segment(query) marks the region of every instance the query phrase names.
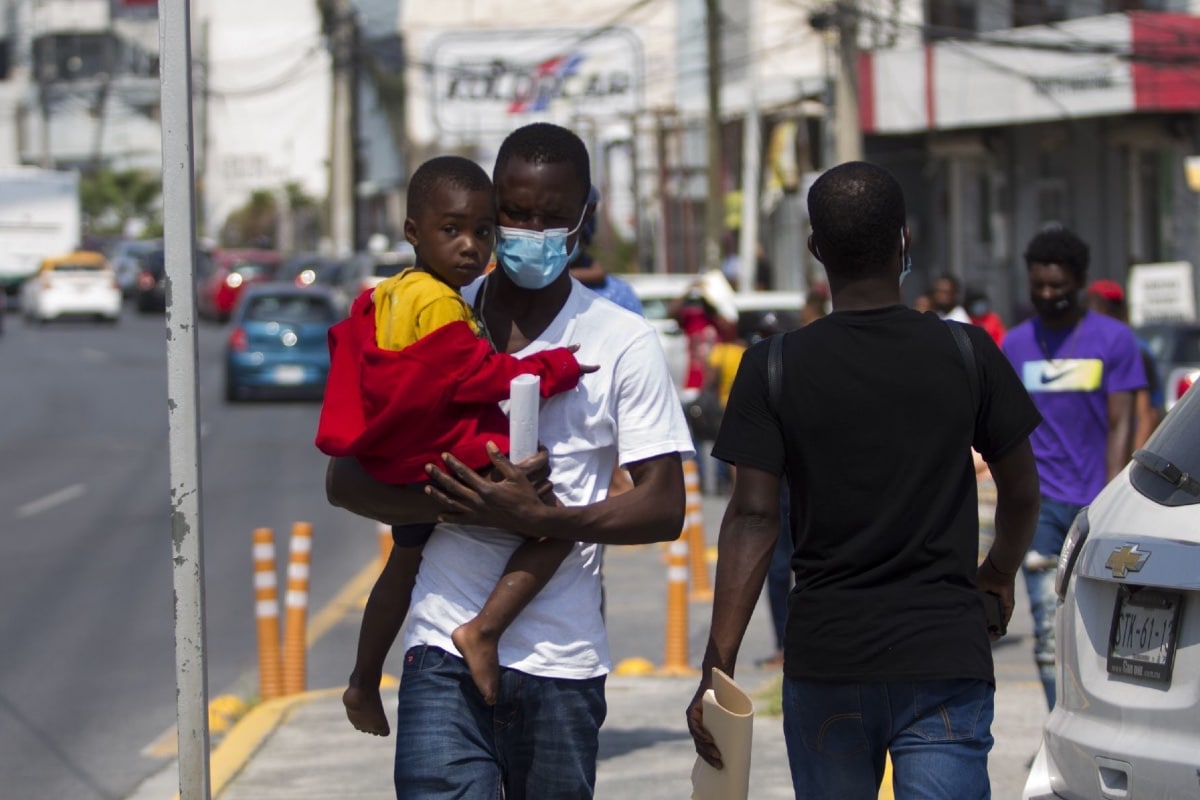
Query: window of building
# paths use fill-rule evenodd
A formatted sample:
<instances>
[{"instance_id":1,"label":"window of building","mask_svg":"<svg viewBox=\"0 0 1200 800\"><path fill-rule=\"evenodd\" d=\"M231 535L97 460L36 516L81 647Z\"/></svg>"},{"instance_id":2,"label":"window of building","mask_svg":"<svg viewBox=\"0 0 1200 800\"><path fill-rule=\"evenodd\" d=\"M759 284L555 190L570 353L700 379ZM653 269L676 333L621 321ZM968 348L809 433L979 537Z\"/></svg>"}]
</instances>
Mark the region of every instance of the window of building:
<instances>
[{"instance_id":1,"label":"window of building","mask_svg":"<svg viewBox=\"0 0 1200 800\"><path fill-rule=\"evenodd\" d=\"M977 28L978 3L973 0L927 0L926 17L928 21L927 40L966 35L975 32Z\"/></svg>"},{"instance_id":2,"label":"window of building","mask_svg":"<svg viewBox=\"0 0 1200 800\"><path fill-rule=\"evenodd\" d=\"M1070 0L1012 0L1013 26L1018 27L1034 25L1041 25L1065 20L1069 18Z\"/></svg>"}]
</instances>

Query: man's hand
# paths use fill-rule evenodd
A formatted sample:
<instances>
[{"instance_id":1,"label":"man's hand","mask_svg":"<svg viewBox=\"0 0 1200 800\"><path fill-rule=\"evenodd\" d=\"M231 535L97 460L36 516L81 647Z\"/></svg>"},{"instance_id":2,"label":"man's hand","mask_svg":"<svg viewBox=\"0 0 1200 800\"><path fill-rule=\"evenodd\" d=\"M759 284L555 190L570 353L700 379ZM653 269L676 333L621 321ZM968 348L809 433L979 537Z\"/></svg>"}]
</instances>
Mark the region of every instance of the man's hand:
<instances>
[{"instance_id":1,"label":"man's hand","mask_svg":"<svg viewBox=\"0 0 1200 800\"><path fill-rule=\"evenodd\" d=\"M720 753L711 735L703 725L703 698L705 693L711 686L711 670L705 670L703 678L697 691L686 710L687 725L693 739L697 754L705 761L716 769L723 769L723 764Z\"/></svg>"},{"instance_id":2,"label":"man's hand","mask_svg":"<svg viewBox=\"0 0 1200 800\"><path fill-rule=\"evenodd\" d=\"M989 555L977 570L976 585L978 589L996 594L1001 598L1003 616L1005 628L1010 623L1015 603L1015 596L1014 587L1015 575L1006 575L1000 572L993 564ZM994 642L1000 639L1003 634L989 629L989 639Z\"/></svg>"},{"instance_id":3,"label":"man's hand","mask_svg":"<svg viewBox=\"0 0 1200 800\"><path fill-rule=\"evenodd\" d=\"M448 472L444 472L431 463L425 468L432 484L425 490L444 509L438 518L438 522L480 525L499 528L532 536L540 536L536 529L540 514L545 509L553 488L548 479L548 452L543 448L533 457L515 465L490 441L487 446L493 465L491 476L483 477L448 453L442 456Z\"/></svg>"}]
</instances>

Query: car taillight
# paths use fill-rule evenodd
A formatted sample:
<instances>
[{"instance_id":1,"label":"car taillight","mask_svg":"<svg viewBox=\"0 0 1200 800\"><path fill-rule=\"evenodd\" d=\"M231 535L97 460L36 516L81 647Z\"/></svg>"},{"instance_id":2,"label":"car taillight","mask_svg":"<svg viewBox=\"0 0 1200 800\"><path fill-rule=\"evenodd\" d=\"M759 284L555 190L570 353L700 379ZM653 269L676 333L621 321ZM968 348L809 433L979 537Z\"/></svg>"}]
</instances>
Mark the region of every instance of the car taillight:
<instances>
[{"instance_id":1,"label":"car taillight","mask_svg":"<svg viewBox=\"0 0 1200 800\"><path fill-rule=\"evenodd\" d=\"M1055 591L1060 600L1064 599L1068 584L1080 552L1090 530L1088 518L1088 507L1084 507L1077 515L1067 533L1058 559L1055 580Z\"/></svg>"},{"instance_id":2,"label":"car taillight","mask_svg":"<svg viewBox=\"0 0 1200 800\"><path fill-rule=\"evenodd\" d=\"M152 289L156 282L154 277L150 272L143 271L138 274L137 282L140 289L147 290Z\"/></svg>"},{"instance_id":3,"label":"car taillight","mask_svg":"<svg viewBox=\"0 0 1200 800\"><path fill-rule=\"evenodd\" d=\"M226 285L231 289L235 289L239 287L243 284L244 280L243 276L240 273L234 272L228 275L225 280Z\"/></svg>"},{"instance_id":4,"label":"car taillight","mask_svg":"<svg viewBox=\"0 0 1200 800\"><path fill-rule=\"evenodd\" d=\"M1193 367L1185 367L1172 370L1168 377L1166 385L1167 394L1166 403L1168 410L1190 389L1200 375L1200 370Z\"/></svg>"},{"instance_id":5,"label":"car taillight","mask_svg":"<svg viewBox=\"0 0 1200 800\"><path fill-rule=\"evenodd\" d=\"M229 349L235 352L245 352L248 348L248 337L244 329L240 327L235 327L231 333L229 339Z\"/></svg>"}]
</instances>

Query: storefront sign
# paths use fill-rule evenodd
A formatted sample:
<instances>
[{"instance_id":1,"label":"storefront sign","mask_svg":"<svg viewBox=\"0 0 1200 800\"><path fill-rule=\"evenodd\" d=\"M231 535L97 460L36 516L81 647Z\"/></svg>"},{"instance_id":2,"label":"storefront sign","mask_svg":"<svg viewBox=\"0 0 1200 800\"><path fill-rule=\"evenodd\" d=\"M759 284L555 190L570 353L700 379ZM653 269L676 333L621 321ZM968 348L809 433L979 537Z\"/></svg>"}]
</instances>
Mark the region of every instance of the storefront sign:
<instances>
[{"instance_id":1,"label":"storefront sign","mask_svg":"<svg viewBox=\"0 0 1200 800\"><path fill-rule=\"evenodd\" d=\"M540 119L569 123L574 115L600 120L620 118L639 109L643 80L643 62L640 42L630 30L616 28L599 33L572 29L480 30L449 32L436 37L429 47L432 109L435 123L441 132L464 133L509 130L515 125Z\"/></svg>"}]
</instances>

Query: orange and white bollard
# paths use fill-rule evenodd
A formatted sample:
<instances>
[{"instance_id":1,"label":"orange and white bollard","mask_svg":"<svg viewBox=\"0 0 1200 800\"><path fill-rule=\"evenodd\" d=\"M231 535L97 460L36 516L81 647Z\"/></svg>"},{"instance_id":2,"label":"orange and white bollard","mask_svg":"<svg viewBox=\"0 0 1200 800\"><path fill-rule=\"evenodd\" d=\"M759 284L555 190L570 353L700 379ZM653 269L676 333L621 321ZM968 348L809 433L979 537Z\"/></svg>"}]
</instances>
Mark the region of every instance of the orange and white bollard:
<instances>
[{"instance_id":1,"label":"orange and white bollard","mask_svg":"<svg viewBox=\"0 0 1200 800\"><path fill-rule=\"evenodd\" d=\"M306 689L307 616L312 526L304 522L295 522L293 526L290 545L285 601L286 613L284 629L282 682L284 695L290 695L302 692Z\"/></svg>"},{"instance_id":2,"label":"orange and white bollard","mask_svg":"<svg viewBox=\"0 0 1200 800\"><path fill-rule=\"evenodd\" d=\"M686 537L691 573L691 588L690 600L695 601L708 601L713 599L713 589L707 566L707 545L704 527L701 490L697 465L694 460L685 460L683 464L686 496L684 533Z\"/></svg>"},{"instance_id":3,"label":"orange and white bollard","mask_svg":"<svg viewBox=\"0 0 1200 800\"><path fill-rule=\"evenodd\" d=\"M380 522L377 527L380 555L380 563L381 569L388 562L394 544L390 525Z\"/></svg>"},{"instance_id":4,"label":"orange and white bollard","mask_svg":"<svg viewBox=\"0 0 1200 800\"><path fill-rule=\"evenodd\" d=\"M282 696L282 669L280 655L279 622L279 611L275 554L273 531L269 528L256 528L253 533L254 582L259 662L259 691L262 701Z\"/></svg>"},{"instance_id":5,"label":"orange and white bollard","mask_svg":"<svg viewBox=\"0 0 1200 800\"><path fill-rule=\"evenodd\" d=\"M671 676L686 676L698 673L690 666L688 660L688 596L687 542L681 537L670 543L668 550L667 583L667 605L664 664L657 674Z\"/></svg>"}]
</instances>

